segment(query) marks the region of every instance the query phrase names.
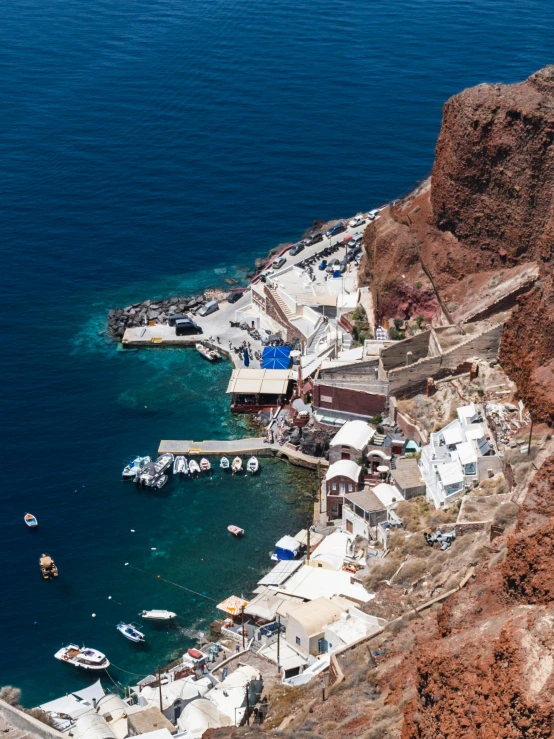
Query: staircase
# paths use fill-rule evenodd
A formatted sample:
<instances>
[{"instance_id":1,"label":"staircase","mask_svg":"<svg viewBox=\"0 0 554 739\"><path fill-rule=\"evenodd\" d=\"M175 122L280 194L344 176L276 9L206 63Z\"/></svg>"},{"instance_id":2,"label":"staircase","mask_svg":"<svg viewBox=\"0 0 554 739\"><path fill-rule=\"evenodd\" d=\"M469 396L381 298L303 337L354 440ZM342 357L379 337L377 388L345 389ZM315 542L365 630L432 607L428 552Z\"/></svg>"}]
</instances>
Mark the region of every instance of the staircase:
<instances>
[{"instance_id":1,"label":"staircase","mask_svg":"<svg viewBox=\"0 0 554 739\"><path fill-rule=\"evenodd\" d=\"M286 317L289 321L294 318L294 314L283 300L280 295L276 288L269 288L270 291L275 301Z\"/></svg>"},{"instance_id":2,"label":"staircase","mask_svg":"<svg viewBox=\"0 0 554 739\"><path fill-rule=\"evenodd\" d=\"M326 332L329 325L324 322L326 321L321 321L307 348L307 353L313 353L318 354L318 348L320 340Z\"/></svg>"}]
</instances>

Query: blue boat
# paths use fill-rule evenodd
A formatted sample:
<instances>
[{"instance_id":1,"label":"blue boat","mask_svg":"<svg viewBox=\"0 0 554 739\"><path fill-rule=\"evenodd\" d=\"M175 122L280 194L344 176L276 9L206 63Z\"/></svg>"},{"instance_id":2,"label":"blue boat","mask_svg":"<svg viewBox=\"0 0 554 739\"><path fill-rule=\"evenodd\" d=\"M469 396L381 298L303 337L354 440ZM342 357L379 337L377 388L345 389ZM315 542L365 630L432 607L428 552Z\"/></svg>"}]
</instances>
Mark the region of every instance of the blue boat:
<instances>
[{"instance_id":1,"label":"blue boat","mask_svg":"<svg viewBox=\"0 0 554 739\"><path fill-rule=\"evenodd\" d=\"M24 520L27 526L31 528L34 528L38 526L38 521L36 517L32 514L28 513L26 513L24 517Z\"/></svg>"}]
</instances>

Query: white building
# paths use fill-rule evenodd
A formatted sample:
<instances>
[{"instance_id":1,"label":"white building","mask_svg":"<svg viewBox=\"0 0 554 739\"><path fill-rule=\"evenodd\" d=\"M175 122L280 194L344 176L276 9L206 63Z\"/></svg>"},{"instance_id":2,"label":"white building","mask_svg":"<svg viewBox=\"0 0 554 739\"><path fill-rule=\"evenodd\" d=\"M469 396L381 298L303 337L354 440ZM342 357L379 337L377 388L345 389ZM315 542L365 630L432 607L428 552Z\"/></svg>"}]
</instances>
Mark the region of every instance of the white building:
<instances>
[{"instance_id":1,"label":"white building","mask_svg":"<svg viewBox=\"0 0 554 739\"><path fill-rule=\"evenodd\" d=\"M332 622L326 627L324 636L326 644L326 651L333 652L358 640L376 633L387 624L386 620L367 614L353 606L349 606L348 612L343 612L336 621Z\"/></svg>"},{"instance_id":2,"label":"white building","mask_svg":"<svg viewBox=\"0 0 554 739\"><path fill-rule=\"evenodd\" d=\"M206 676L196 681L193 676L183 678L171 681L163 678L161 688L148 686L143 687L139 695L139 706L159 708L161 695L162 713L168 718L171 723L175 724L184 707L193 700L206 695L212 686L211 680Z\"/></svg>"},{"instance_id":3,"label":"white building","mask_svg":"<svg viewBox=\"0 0 554 739\"><path fill-rule=\"evenodd\" d=\"M481 408L473 403L457 408L457 418L439 431L430 435L430 443L422 448L419 464L426 487L426 497L438 508L447 507L458 499L476 483L490 475L502 470L502 458L497 454Z\"/></svg>"},{"instance_id":4,"label":"white building","mask_svg":"<svg viewBox=\"0 0 554 739\"><path fill-rule=\"evenodd\" d=\"M352 460L359 463L367 446L375 434L375 430L366 422L359 420L353 420L345 423L331 441L329 445L329 458L332 463L339 460Z\"/></svg>"}]
</instances>

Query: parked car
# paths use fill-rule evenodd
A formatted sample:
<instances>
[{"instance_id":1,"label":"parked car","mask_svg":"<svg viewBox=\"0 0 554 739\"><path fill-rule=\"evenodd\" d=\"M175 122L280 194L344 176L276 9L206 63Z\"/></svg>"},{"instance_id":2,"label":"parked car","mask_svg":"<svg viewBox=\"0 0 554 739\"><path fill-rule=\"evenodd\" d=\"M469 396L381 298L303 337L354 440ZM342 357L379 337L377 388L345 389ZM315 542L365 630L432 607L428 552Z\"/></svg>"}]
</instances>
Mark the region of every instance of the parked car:
<instances>
[{"instance_id":1,"label":"parked car","mask_svg":"<svg viewBox=\"0 0 554 739\"><path fill-rule=\"evenodd\" d=\"M304 250L305 246L303 242L298 242L292 246L290 250L290 255L295 256Z\"/></svg>"},{"instance_id":2,"label":"parked car","mask_svg":"<svg viewBox=\"0 0 554 739\"><path fill-rule=\"evenodd\" d=\"M209 315L213 313L219 309L219 305L217 300L211 300L202 306L198 312L198 315L204 317Z\"/></svg>"},{"instance_id":3,"label":"parked car","mask_svg":"<svg viewBox=\"0 0 554 739\"><path fill-rule=\"evenodd\" d=\"M327 260L324 260L319 264L318 269L321 270L325 270L327 266Z\"/></svg>"},{"instance_id":4,"label":"parked car","mask_svg":"<svg viewBox=\"0 0 554 739\"><path fill-rule=\"evenodd\" d=\"M228 295L227 300L230 303L234 303L238 301L242 297L243 293L239 291L236 291L232 292Z\"/></svg>"},{"instance_id":5,"label":"parked car","mask_svg":"<svg viewBox=\"0 0 554 739\"><path fill-rule=\"evenodd\" d=\"M323 239L323 234L320 232L316 232L308 237L305 241L308 242L306 245L313 245L322 241Z\"/></svg>"},{"instance_id":6,"label":"parked car","mask_svg":"<svg viewBox=\"0 0 554 739\"><path fill-rule=\"evenodd\" d=\"M342 223L339 223L327 230L325 234L329 239L333 236L343 232L346 230L346 226Z\"/></svg>"},{"instance_id":7,"label":"parked car","mask_svg":"<svg viewBox=\"0 0 554 739\"><path fill-rule=\"evenodd\" d=\"M283 256L279 256L276 260L273 261L272 265L271 265L273 269L279 269L285 264L286 260L287 259Z\"/></svg>"},{"instance_id":8,"label":"parked car","mask_svg":"<svg viewBox=\"0 0 554 739\"><path fill-rule=\"evenodd\" d=\"M369 220L373 220L378 217L382 209L383 208L378 208L371 210L367 215L367 216Z\"/></svg>"},{"instance_id":9,"label":"parked car","mask_svg":"<svg viewBox=\"0 0 554 739\"><path fill-rule=\"evenodd\" d=\"M355 234L352 238L350 242L352 244L357 244L363 240L363 233L360 232L360 233Z\"/></svg>"},{"instance_id":10,"label":"parked car","mask_svg":"<svg viewBox=\"0 0 554 739\"><path fill-rule=\"evenodd\" d=\"M359 215L352 219L349 223L349 227L354 228L364 225L366 222L366 217L362 215Z\"/></svg>"},{"instance_id":11,"label":"parked car","mask_svg":"<svg viewBox=\"0 0 554 739\"><path fill-rule=\"evenodd\" d=\"M338 269L340 264L340 259L339 261L337 257L330 262L328 264L326 268L327 272L331 273L336 269Z\"/></svg>"},{"instance_id":12,"label":"parked car","mask_svg":"<svg viewBox=\"0 0 554 739\"><path fill-rule=\"evenodd\" d=\"M175 331L176 335L202 334L203 332L200 326L193 321L193 320L189 318L185 318L176 321L175 326Z\"/></svg>"}]
</instances>

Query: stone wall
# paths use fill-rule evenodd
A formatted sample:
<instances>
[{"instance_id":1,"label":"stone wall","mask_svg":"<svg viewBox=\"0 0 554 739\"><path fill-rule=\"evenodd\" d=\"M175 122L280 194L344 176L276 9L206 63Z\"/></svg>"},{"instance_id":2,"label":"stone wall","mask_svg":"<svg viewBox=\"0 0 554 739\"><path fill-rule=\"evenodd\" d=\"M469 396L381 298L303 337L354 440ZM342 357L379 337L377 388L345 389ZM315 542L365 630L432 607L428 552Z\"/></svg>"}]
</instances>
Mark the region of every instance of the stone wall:
<instances>
[{"instance_id":1,"label":"stone wall","mask_svg":"<svg viewBox=\"0 0 554 739\"><path fill-rule=\"evenodd\" d=\"M425 331L415 336L395 343L381 351L380 358L380 364L383 370L388 372L409 362L414 363L428 356L430 347L431 331Z\"/></svg>"},{"instance_id":2,"label":"stone wall","mask_svg":"<svg viewBox=\"0 0 554 739\"><path fill-rule=\"evenodd\" d=\"M305 339L304 335L295 327L289 322L284 312L267 286L265 287L266 307L266 312L268 316L282 326L285 333L285 339L288 343L292 343L296 339L301 342Z\"/></svg>"},{"instance_id":3,"label":"stone wall","mask_svg":"<svg viewBox=\"0 0 554 739\"><path fill-rule=\"evenodd\" d=\"M355 389L325 385L325 383L317 380L313 388L314 406L324 409L337 410L348 413L371 417L384 412L387 403L387 399L386 395L375 394Z\"/></svg>"},{"instance_id":4,"label":"stone wall","mask_svg":"<svg viewBox=\"0 0 554 739\"><path fill-rule=\"evenodd\" d=\"M32 717L19 709L12 706L1 700L0 701L0 715L12 726L22 732L37 739L62 739L65 735Z\"/></svg>"}]
</instances>

